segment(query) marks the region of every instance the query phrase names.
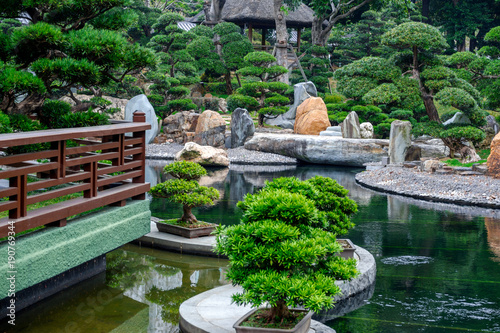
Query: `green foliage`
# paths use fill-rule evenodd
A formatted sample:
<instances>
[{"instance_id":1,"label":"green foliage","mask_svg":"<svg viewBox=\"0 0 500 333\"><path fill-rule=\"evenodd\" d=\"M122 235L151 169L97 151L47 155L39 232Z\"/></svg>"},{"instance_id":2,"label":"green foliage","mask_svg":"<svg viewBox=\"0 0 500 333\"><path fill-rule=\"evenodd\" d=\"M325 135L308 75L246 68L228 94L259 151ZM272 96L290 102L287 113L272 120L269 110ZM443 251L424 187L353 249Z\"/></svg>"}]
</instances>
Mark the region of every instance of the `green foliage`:
<instances>
[{"instance_id":1,"label":"green foliage","mask_svg":"<svg viewBox=\"0 0 500 333\"><path fill-rule=\"evenodd\" d=\"M256 307L268 302L271 307L271 317L280 313L286 316L288 307L302 306L313 311L333 307L333 296L340 291L335 285L335 279L350 279L357 274L354 260L346 260L334 255L342 249L335 239L335 234L327 231L332 228L326 210L334 215L346 213L351 214L356 211L356 204L345 197L346 191L333 180L322 177L317 177L303 183L295 178L281 178L269 183L255 195L248 194L238 205L243 211L242 223L228 227L218 227L216 252L227 255L230 261L230 266L227 276L230 281L243 287L243 293L233 295L233 300L238 304L250 304ZM329 181L323 190L324 181Z\"/></svg>"},{"instance_id":2,"label":"green foliage","mask_svg":"<svg viewBox=\"0 0 500 333\"><path fill-rule=\"evenodd\" d=\"M446 41L438 29L430 25L419 22L408 22L399 25L384 34L381 39L384 44L397 48L406 49L412 49L415 45L418 49L435 51L441 50L447 47L448 45Z\"/></svg>"},{"instance_id":3,"label":"green foliage","mask_svg":"<svg viewBox=\"0 0 500 333\"><path fill-rule=\"evenodd\" d=\"M191 212L192 208L204 205L213 205L215 200L220 198L219 193L215 188L202 186L198 185L198 181L202 176L206 175L206 171L203 167L196 163L188 161L178 161L164 167L164 172L169 174L175 178L159 184L150 189L150 193L157 198L165 198L173 202L183 204L184 214L179 220L191 224L198 222L196 218Z\"/></svg>"},{"instance_id":4,"label":"green foliage","mask_svg":"<svg viewBox=\"0 0 500 333\"><path fill-rule=\"evenodd\" d=\"M390 132L391 123L385 122L379 124L374 126L374 133L377 138L389 138Z\"/></svg>"},{"instance_id":5,"label":"green foliage","mask_svg":"<svg viewBox=\"0 0 500 333\"><path fill-rule=\"evenodd\" d=\"M40 122L49 128L59 128L63 127L61 123L61 120L63 116L71 112L71 106L69 103L57 100L46 100L43 106L41 114L39 114L39 118Z\"/></svg>"},{"instance_id":6,"label":"green foliage","mask_svg":"<svg viewBox=\"0 0 500 333\"><path fill-rule=\"evenodd\" d=\"M7 133L11 133L13 130L10 125L10 120L9 116L0 111L0 134Z\"/></svg>"},{"instance_id":7,"label":"green foliage","mask_svg":"<svg viewBox=\"0 0 500 333\"><path fill-rule=\"evenodd\" d=\"M324 100L325 104L333 104L340 103L346 98L340 94L334 93L333 94L329 94L325 96Z\"/></svg>"},{"instance_id":8,"label":"green foliage","mask_svg":"<svg viewBox=\"0 0 500 333\"><path fill-rule=\"evenodd\" d=\"M167 101L166 107L167 105L168 114L163 113L161 117L166 117L174 112L191 110L195 110L198 108L196 104L193 103L191 99L178 99L176 100L172 100L168 102Z\"/></svg>"},{"instance_id":9,"label":"green foliage","mask_svg":"<svg viewBox=\"0 0 500 333\"><path fill-rule=\"evenodd\" d=\"M409 110L397 109L396 109L389 114L389 118L393 118L401 120L410 120L413 116L413 112Z\"/></svg>"},{"instance_id":10,"label":"green foliage","mask_svg":"<svg viewBox=\"0 0 500 333\"><path fill-rule=\"evenodd\" d=\"M33 120L22 114L11 114L9 116L10 126L13 132L24 132L37 131L45 129L45 126L41 125L38 121ZM50 143L44 143L42 144L34 144L12 147L8 148L7 151L8 154L15 154L33 152L42 150L46 150L50 148Z\"/></svg>"},{"instance_id":11,"label":"green foliage","mask_svg":"<svg viewBox=\"0 0 500 333\"><path fill-rule=\"evenodd\" d=\"M68 113L61 116L57 124L61 128L66 128L83 127L94 126L105 125L109 124L109 120L107 115L89 110L82 112Z\"/></svg>"},{"instance_id":12,"label":"green foliage","mask_svg":"<svg viewBox=\"0 0 500 333\"><path fill-rule=\"evenodd\" d=\"M400 101L400 92L394 84L390 83L384 83L371 90L362 97L363 101L368 104L392 104L396 103Z\"/></svg>"}]
</instances>

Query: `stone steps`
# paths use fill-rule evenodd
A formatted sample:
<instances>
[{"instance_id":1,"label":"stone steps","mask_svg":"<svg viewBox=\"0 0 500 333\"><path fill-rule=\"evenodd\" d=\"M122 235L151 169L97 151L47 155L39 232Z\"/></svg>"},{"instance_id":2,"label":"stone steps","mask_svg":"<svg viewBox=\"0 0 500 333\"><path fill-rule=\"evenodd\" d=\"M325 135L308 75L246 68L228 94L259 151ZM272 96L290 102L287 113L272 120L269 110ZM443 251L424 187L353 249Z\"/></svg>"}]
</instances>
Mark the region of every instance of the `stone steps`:
<instances>
[{"instance_id":1,"label":"stone steps","mask_svg":"<svg viewBox=\"0 0 500 333\"><path fill-rule=\"evenodd\" d=\"M319 136L331 136L342 137L341 128L340 126L330 126L324 131L320 132Z\"/></svg>"}]
</instances>

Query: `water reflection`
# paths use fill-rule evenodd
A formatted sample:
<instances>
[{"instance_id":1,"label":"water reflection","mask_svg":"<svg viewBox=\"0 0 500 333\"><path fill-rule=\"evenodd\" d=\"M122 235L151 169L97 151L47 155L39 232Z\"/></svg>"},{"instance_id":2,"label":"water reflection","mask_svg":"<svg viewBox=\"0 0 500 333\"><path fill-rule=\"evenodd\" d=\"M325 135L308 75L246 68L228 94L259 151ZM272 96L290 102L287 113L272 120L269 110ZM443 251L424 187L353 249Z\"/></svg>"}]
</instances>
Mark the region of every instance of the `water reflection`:
<instances>
[{"instance_id":1,"label":"water reflection","mask_svg":"<svg viewBox=\"0 0 500 333\"><path fill-rule=\"evenodd\" d=\"M489 245L490 249L494 256L492 259L497 262L500 262L500 219L485 217L485 224L487 231L487 238Z\"/></svg>"}]
</instances>

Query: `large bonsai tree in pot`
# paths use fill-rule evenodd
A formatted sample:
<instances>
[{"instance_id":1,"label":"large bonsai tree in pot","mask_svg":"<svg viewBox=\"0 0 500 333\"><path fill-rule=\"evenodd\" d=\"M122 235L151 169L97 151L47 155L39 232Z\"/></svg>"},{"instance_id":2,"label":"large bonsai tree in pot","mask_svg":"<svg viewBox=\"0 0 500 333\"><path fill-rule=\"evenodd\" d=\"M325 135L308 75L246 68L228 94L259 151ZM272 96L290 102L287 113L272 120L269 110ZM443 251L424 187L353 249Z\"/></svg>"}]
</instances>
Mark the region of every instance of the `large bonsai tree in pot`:
<instances>
[{"instance_id":1,"label":"large bonsai tree in pot","mask_svg":"<svg viewBox=\"0 0 500 333\"><path fill-rule=\"evenodd\" d=\"M211 227L209 223L198 221L192 212L193 208L205 205L214 205L214 200L219 199L219 193L215 188L202 186L199 185L198 180L207 173L203 167L196 163L188 161L179 161L165 166L164 172L174 177L153 187L150 192L154 198L165 198L172 202L182 204L183 208L183 215L178 219L166 221L169 224L177 225L185 229L193 229L199 227ZM202 234L198 234L187 236L183 233L180 235L190 238L210 234L213 229L207 230ZM169 228L157 223L160 231L166 231L172 233L177 233Z\"/></svg>"},{"instance_id":2,"label":"large bonsai tree in pot","mask_svg":"<svg viewBox=\"0 0 500 333\"><path fill-rule=\"evenodd\" d=\"M333 307L333 297L341 291L334 281L350 279L357 275L355 259L342 259L338 254L342 251L342 247L336 240L336 234L329 231L335 229L335 224L342 224L341 229L352 227L348 215L356 211L356 204L345 196L346 191L330 178L316 177L308 181L301 181L295 178L289 179L279 179L267 184L261 191L253 195L249 194L238 205L243 211L241 224L227 227L218 227L216 233L217 240L216 253L227 255L230 261L230 265L227 276L232 283L242 286L244 292L233 295L233 301L238 304L251 304L254 308L268 303L271 308L259 310L257 316L262 325L272 325L266 327L281 327L283 323L291 321L298 314L290 308L301 306L308 310L317 311Z\"/></svg>"}]
</instances>

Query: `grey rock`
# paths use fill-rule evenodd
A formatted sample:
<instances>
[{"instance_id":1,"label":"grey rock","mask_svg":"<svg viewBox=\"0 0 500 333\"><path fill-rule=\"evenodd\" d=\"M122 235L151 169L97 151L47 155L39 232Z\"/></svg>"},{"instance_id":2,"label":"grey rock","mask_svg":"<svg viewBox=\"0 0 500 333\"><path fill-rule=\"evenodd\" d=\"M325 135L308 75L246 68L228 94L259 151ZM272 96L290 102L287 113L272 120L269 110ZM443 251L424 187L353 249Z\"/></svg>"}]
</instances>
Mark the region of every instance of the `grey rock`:
<instances>
[{"instance_id":1,"label":"grey rock","mask_svg":"<svg viewBox=\"0 0 500 333\"><path fill-rule=\"evenodd\" d=\"M495 117L491 115L488 115L486 118L487 123L486 127L487 131L489 129L495 134L497 134L500 130L500 126L496 121Z\"/></svg>"},{"instance_id":2,"label":"grey rock","mask_svg":"<svg viewBox=\"0 0 500 333\"><path fill-rule=\"evenodd\" d=\"M304 135L290 135L264 134L256 133L253 138L244 144L245 149L274 153L296 158L302 161L313 163L352 166L362 166L366 163L371 162L380 162L383 156L387 156L387 152L384 149L388 144L387 140L381 140L373 139L369 140L361 139L356 139L334 138L324 136Z\"/></svg>"},{"instance_id":3,"label":"grey rock","mask_svg":"<svg viewBox=\"0 0 500 333\"><path fill-rule=\"evenodd\" d=\"M146 143L152 143L158 132L158 123L156 114L153 107L145 95L141 94L132 98L125 107L125 120L132 121L133 119L133 113L138 110L144 112L146 115L146 122L151 124L151 129L146 131Z\"/></svg>"},{"instance_id":4,"label":"grey rock","mask_svg":"<svg viewBox=\"0 0 500 333\"><path fill-rule=\"evenodd\" d=\"M407 161L419 161L421 158L422 153L422 149L419 147L415 145L411 145L406 152L404 160Z\"/></svg>"},{"instance_id":5,"label":"grey rock","mask_svg":"<svg viewBox=\"0 0 500 333\"><path fill-rule=\"evenodd\" d=\"M266 119L265 122L267 124L281 127L287 129L293 129L295 121L297 107L303 102L307 99L311 97L317 97L317 89L312 81L299 83L294 85L294 103L286 113L275 118L271 119Z\"/></svg>"},{"instance_id":6,"label":"grey rock","mask_svg":"<svg viewBox=\"0 0 500 333\"><path fill-rule=\"evenodd\" d=\"M362 139L372 139L374 135L374 131L373 126L372 124L368 122L365 122L360 124L360 135Z\"/></svg>"},{"instance_id":7,"label":"grey rock","mask_svg":"<svg viewBox=\"0 0 500 333\"><path fill-rule=\"evenodd\" d=\"M255 131L255 126L251 117L246 109L238 108L234 110L231 116L231 139L230 143L232 149L243 145L250 137L254 135Z\"/></svg>"},{"instance_id":8,"label":"grey rock","mask_svg":"<svg viewBox=\"0 0 500 333\"><path fill-rule=\"evenodd\" d=\"M201 146L193 142L189 142L185 144L183 149L176 154L175 159L177 161L189 161L197 163L204 166L229 166L229 160L228 155L226 151L222 149L218 149L210 146Z\"/></svg>"},{"instance_id":9,"label":"grey rock","mask_svg":"<svg viewBox=\"0 0 500 333\"><path fill-rule=\"evenodd\" d=\"M331 136L342 137L342 131L340 126L330 126L324 131L320 132L319 136Z\"/></svg>"},{"instance_id":10,"label":"grey rock","mask_svg":"<svg viewBox=\"0 0 500 333\"><path fill-rule=\"evenodd\" d=\"M463 113L459 111L450 119L443 123L444 127L445 126L452 124L471 124L471 122L469 118Z\"/></svg>"},{"instance_id":11,"label":"grey rock","mask_svg":"<svg viewBox=\"0 0 500 333\"><path fill-rule=\"evenodd\" d=\"M344 120L341 125L343 137L346 138L350 138L357 139L361 138L361 133L359 120L358 116L356 112L352 111L348 115Z\"/></svg>"},{"instance_id":12,"label":"grey rock","mask_svg":"<svg viewBox=\"0 0 500 333\"><path fill-rule=\"evenodd\" d=\"M399 164L404 163L407 151L411 144L411 123L408 121L404 121L396 120L392 122L391 126L389 144L389 156L391 164Z\"/></svg>"}]
</instances>

